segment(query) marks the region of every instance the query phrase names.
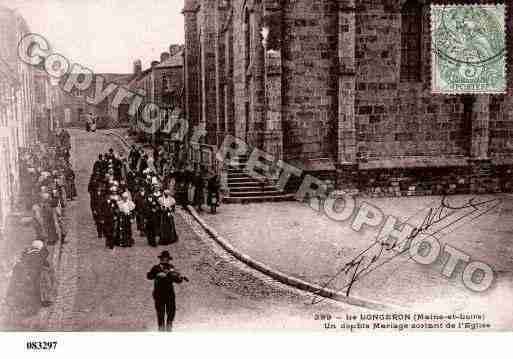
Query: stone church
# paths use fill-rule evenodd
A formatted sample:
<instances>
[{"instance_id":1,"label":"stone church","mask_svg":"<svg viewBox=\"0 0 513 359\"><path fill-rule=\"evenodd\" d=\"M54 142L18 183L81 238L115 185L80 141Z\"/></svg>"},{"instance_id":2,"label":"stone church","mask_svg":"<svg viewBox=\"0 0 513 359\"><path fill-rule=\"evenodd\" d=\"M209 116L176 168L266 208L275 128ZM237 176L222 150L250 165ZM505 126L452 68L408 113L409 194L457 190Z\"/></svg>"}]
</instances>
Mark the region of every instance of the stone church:
<instances>
[{"instance_id":1,"label":"stone church","mask_svg":"<svg viewBox=\"0 0 513 359\"><path fill-rule=\"evenodd\" d=\"M337 188L358 190L374 195L400 195L506 191L512 188L511 171L513 160L513 87L509 70L507 93L496 95L455 95L433 94L431 84L432 57L430 8L432 4L468 4L468 0L186 0L183 12L185 20L185 111L191 125L204 125L207 131L206 142L218 146L226 134L233 135L309 173L333 182ZM513 14L506 1L506 48L507 64L512 64ZM475 0L471 3L493 4L501 2Z\"/></svg>"}]
</instances>

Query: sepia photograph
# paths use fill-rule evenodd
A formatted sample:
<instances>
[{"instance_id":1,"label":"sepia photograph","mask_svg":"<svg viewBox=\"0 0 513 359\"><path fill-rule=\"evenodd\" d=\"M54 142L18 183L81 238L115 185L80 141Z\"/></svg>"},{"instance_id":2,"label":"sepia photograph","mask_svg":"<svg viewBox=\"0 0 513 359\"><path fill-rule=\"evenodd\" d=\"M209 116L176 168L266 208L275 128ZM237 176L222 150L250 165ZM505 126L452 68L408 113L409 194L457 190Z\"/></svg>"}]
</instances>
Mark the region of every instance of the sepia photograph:
<instances>
[{"instance_id":1,"label":"sepia photograph","mask_svg":"<svg viewBox=\"0 0 513 359\"><path fill-rule=\"evenodd\" d=\"M67 333L88 332L122 337L135 344L139 335L157 333L164 344L176 335L203 333L311 333L337 336L342 342L356 334L367 335L512 333L513 324L513 1L501 0L0 0L0 345L4 335L21 335L24 352L57 352Z\"/></svg>"}]
</instances>

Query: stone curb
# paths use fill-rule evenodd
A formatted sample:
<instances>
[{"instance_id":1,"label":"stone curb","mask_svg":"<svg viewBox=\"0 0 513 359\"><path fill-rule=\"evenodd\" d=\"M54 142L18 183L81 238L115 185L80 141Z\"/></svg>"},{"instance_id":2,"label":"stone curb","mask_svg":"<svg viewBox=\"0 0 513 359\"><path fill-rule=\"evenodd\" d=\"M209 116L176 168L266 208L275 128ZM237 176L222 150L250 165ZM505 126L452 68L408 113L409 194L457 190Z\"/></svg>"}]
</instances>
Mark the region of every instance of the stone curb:
<instances>
[{"instance_id":1,"label":"stone curb","mask_svg":"<svg viewBox=\"0 0 513 359\"><path fill-rule=\"evenodd\" d=\"M356 297L349 297L342 293L315 285L273 269L247 255L240 252L203 220L192 206L188 205L187 209L196 220L219 245L233 256L245 264L282 283L313 294L338 301L352 305L380 311L404 311L404 309L394 306L380 303Z\"/></svg>"},{"instance_id":2,"label":"stone curb","mask_svg":"<svg viewBox=\"0 0 513 359\"><path fill-rule=\"evenodd\" d=\"M192 206L188 205L187 209L195 219L210 236L225 250L237 259L252 268L284 284L316 295L352 305L374 310L383 311L403 311L404 309L390 305L376 302L356 297L349 297L340 292L321 287L291 276L285 274L277 270L273 269L262 263L239 251L234 247L203 220ZM130 147L130 143L120 135L114 132L110 132L104 131L105 134L116 137L120 140L128 147Z\"/></svg>"}]
</instances>

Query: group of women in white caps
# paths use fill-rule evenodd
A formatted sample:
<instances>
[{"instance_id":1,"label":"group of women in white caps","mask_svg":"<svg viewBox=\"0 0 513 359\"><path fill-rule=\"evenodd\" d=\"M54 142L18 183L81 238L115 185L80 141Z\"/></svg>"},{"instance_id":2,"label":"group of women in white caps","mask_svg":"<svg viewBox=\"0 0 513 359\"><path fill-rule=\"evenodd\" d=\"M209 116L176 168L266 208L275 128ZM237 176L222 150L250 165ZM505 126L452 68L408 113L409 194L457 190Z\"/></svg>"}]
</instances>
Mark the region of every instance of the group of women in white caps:
<instances>
[{"instance_id":1,"label":"group of women in white caps","mask_svg":"<svg viewBox=\"0 0 513 359\"><path fill-rule=\"evenodd\" d=\"M19 155L20 198L23 209L29 212L28 216L23 217L23 222L31 225L34 230L34 236L30 246L24 249L18 257L12 271L5 299L7 306L14 317L29 315L37 313L41 307L50 306L56 299L57 285L52 261L50 257L51 251L57 244L65 244L67 235L66 224L66 209L70 202L74 200L77 195L75 183L75 175L71 162L71 146L70 135L67 130L62 128L50 133L47 143L37 142L29 147L20 149Z\"/></svg>"}]
</instances>

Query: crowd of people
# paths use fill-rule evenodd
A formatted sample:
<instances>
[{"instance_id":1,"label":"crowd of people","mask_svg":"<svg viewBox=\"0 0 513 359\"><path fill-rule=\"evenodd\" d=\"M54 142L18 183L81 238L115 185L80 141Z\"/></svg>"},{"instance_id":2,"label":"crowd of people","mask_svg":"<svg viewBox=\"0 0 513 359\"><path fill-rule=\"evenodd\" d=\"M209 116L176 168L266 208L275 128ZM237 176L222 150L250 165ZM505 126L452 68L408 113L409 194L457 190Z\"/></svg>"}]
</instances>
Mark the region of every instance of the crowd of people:
<instances>
[{"instance_id":1,"label":"crowd of people","mask_svg":"<svg viewBox=\"0 0 513 359\"><path fill-rule=\"evenodd\" d=\"M168 245L179 240L175 226L175 206L193 204L201 211L205 200L205 190L208 189L208 203L218 199L220 185L217 174L209 175L204 168L198 167L194 171L191 166L180 165L175 167L176 158L159 146L154 148L152 154L148 154L140 147L133 145L127 158L111 149L106 153L100 154L94 164L88 187L93 218L96 224L98 238L105 238L105 246L111 249L117 246L130 247L134 245L132 222L135 222L135 229L147 239L149 246Z\"/></svg>"},{"instance_id":2,"label":"crowd of people","mask_svg":"<svg viewBox=\"0 0 513 359\"><path fill-rule=\"evenodd\" d=\"M29 148L21 149L19 163L21 201L26 210L31 211L31 222L35 231L35 237L30 247L25 249L22 253L14 267L6 298L7 303L13 312L20 313L33 313L43 306L51 305L55 297L56 286L55 277L51 263L48 258L50 252L49 247L59 243L66 243L65 209L68 202L73 200L77 195L75 184L75 175L70 159L71 142L69 132L64 129L60 129L51 134L49 142L45 145L41 143L37 143Z\"/></svg>"},{"instance_id":3,"label":"crowd of people","mask_svg":"<svg viewBox=\"0 0 513 359\"><path fill-rule=\"evenodd\" d=\"M58 242L65 243L67 231L64 221L65 209L68 201L73 201L77 195L75 180L75 174L70 159L71 145L68 130L62 129L58 132L56 147L46 147L40 144L24 152L20 164L21 191L23 200L27 209L31 209L33 213L33 221L37 239L41 240L47 245L53 245Z\"/></svg>"},{"instance_id":4,"label":"crowd of people","mask_svg":"<svg viewBox=\"0 0 513 359\"><path fill-rule=\"evenodd\" d=\"M145 152L142 147L133 145L127 157L110 149L105 153L100 153L94 164L88 186L92 216L95 222L98 238L104 238L106 247L112 249L116 247L130 247L134 245L134 231L138 231L151 247L171 245L179 240L175 225L175 209L177 205L192 205L202 212L205 202L210 206L219 204L220 178L199 165L192 166L175 154L165 151L162 146L153 147L153 151ZM22 151L20 157L20 176L21 200L24 207L32 213L31 220L36 236L30 246L23 251L13 270L6 297L6 302L13 313L33 314L42 306L49 306L54 302L56 295L56 280L50 256L52 246L65 244L67 232L65 221L67 204L77 196L74 171L70 159L71 144L69 132L63 128L50 135L48 144L39 143ZM162 263L153 268L147 279L155 280L155 291L154 296L160 330L170 330L174 316L174 295L171 285L188 279L174 270L168 263L170 258L166 250L160 257Z\"/></svg>"}]
</instances>

